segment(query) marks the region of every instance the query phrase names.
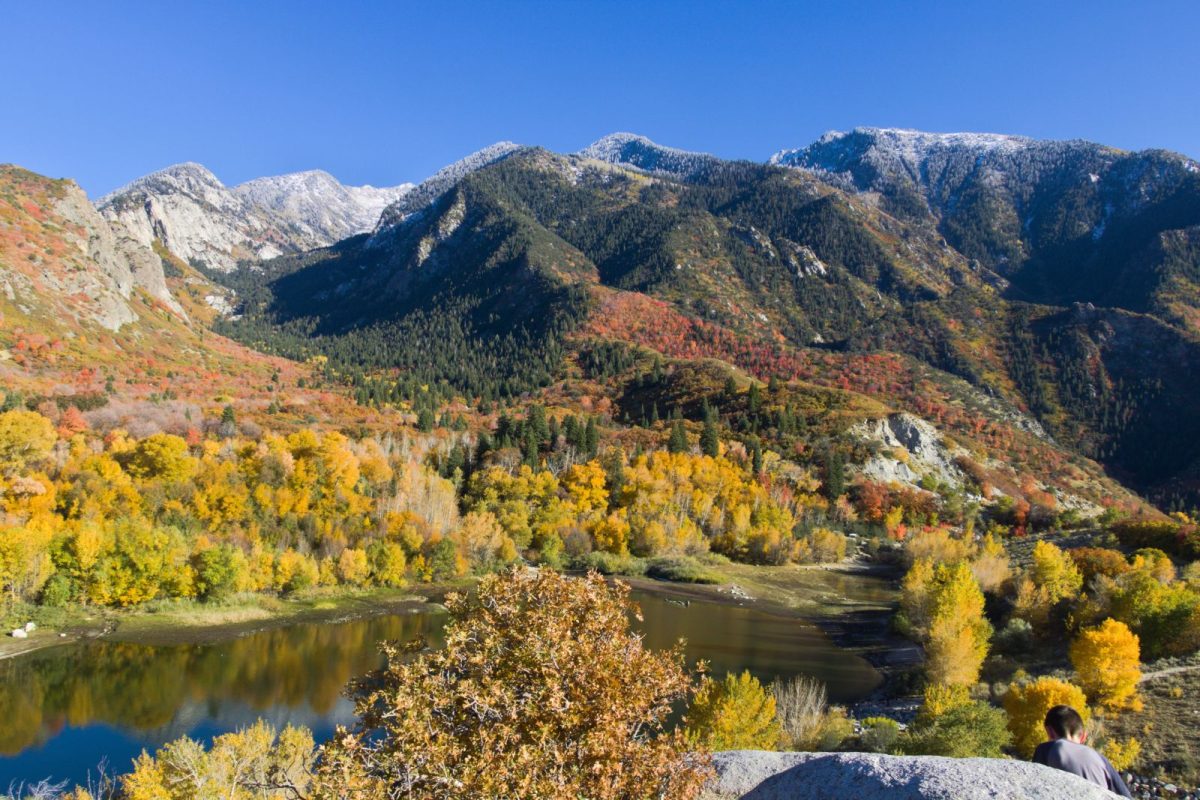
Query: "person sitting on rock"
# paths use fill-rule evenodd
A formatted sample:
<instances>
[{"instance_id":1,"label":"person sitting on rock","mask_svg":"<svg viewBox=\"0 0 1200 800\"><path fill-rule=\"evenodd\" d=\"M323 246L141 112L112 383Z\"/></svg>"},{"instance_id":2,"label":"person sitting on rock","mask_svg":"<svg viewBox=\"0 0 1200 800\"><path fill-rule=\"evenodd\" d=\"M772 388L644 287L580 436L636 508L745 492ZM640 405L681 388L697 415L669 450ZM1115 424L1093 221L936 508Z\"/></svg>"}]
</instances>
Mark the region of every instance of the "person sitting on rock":
<instances>
[{"instance_id":1,"label":"person sitting on rock","mask_svg":"<svg viewBox=\"0 0 1200 800\"><path fill-rule=\"evenodd\" d=\"M1049 740L1037 746L1033 756L1033 762L1077 775L1114 793L1132 799L1130 791L1117 771L1104 756L1085 744L1087 736L1082 718L1076 710L1067 705L1057 705L1049 710L1044 721L1044 729Z\"/></svg>"}]
</instances>

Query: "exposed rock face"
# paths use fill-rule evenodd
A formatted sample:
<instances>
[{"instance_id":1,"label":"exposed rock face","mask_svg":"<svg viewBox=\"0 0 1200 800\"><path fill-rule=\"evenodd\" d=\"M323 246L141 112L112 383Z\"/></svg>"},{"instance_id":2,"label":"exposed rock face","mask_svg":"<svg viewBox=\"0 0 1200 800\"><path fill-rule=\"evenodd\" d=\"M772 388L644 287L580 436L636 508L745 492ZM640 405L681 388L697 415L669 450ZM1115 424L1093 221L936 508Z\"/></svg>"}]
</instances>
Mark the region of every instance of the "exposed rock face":
<instances>
[{"instance_id":1,"label":"exposed rock face","mask_svg":"<svg viewBox=\"0 0 1200 800\"><path fill-rule=\"evenodd\" d=\"M858 753L784 753L753 751L732 751L715 754L714 760L718 775L705 794L704 800L868 800L875 797L893 800L1038 800L1049 797L1058 800L1111 800L1115 795L1074 775L1032 763L1012 760L979 758L961 759L927 756L905 757Z\"/></svg>"},{"instance_id":2,"label":"exposed rock face","mask_svg":"<svg viewBox=\"0 0 1200 800\"><path fill-rule=\"evenodd\" d=\"M38 316L75 318L115 330L138 319L130 300L139 288L177 314L184 313L168 291L160 259L151 251L137 244L109 225L93 207L82 190L72 181L54 181L13 166L0 167L0 187L19 200L0 215L0 228L11 224L24 233L16 240L19 251L8 253L0 245L0 292L22 312Z\"/></svg>"},{"instance_id":3,"label":"exposed rock face","mask_svg":"<svg viewBox=\"0 0 1200 800\"><path fill-rule=\"evenodd\" d=\"M355 234L371 230L377 222L383 210L415 188L411 183L385 188L343 185L331 175L322 171L308 171L281 176L260 178L233 187L232 191L257 207L269 209L285 218L314 240L329 244Z\"/></svg>"},{"instance_id":4,"label":"exposed rock face","mask_svg":"<svg viewBox=\"0 0 1200 800\"><path fill-rule=\"evenodd\" d=\"M101 213L135 242L149 249L156 239L181 259L225 271L236 269L240 261L261 260L323 246L371 228L384 206L408 192L410 185L379 189L372 187L344 187L327 173L312 172L258 179L229 189L211 172L199 164L185 163L148 175L97 201Z\"/></svg>"},{"instance_id":5,"label":"exposed rock face","mask_svg":"<svg viewBox=\"0 0 1200 800\"><path fill-rule=\"evenodd\" d=\"M862 439L879 444L884 451L867 461L860 470L869 479L885 482L896 481L913 485L928 475L939 481L955 485L962 480L961 470L953 463L961 448L948 447L941 435L933 425L911 414L898 412L882 419L861 423L853 429L852 433Z\"/></svg>"}]
</instances>

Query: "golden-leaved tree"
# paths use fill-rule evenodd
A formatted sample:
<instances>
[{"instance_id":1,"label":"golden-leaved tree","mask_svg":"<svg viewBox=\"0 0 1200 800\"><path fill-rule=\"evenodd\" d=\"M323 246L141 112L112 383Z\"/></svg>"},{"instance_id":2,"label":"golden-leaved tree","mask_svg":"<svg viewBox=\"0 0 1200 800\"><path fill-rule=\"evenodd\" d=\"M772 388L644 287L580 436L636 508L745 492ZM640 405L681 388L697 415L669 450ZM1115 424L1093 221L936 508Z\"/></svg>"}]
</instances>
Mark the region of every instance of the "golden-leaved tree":
<instances>
[{"instance_id":1,"label":"golden-leaved tree","mask_svg":"<svg viewBox=\"0 0 1200 800\"><path fill-rule=\"evenodd\" d=\"M1010 687L1004 698L1003 705L1008 717L1008 728L1013 737L1013 744L1023 757L1029 758L1038 744L1045 740L1044 723L1046 713L1055 705L1069 705L1079 712L1085 722L1091 717L1084 693L1078 686L1056 678L1045 676L1033 681L1014 685Z\"/></svg>"},{"instance_id":2,"label":"golden-leaved tree","mask_svg":"<svg viewBox=\"0 0 1200 800\"><path fill-rule=\"evenodd\" d=\"M1083 630L1070 646L1069 654L1082 688L1093 702L1107 709L1141 708L1137 696L1137 685L1141 677L1139 638L1123 623L1109 618L1097 627Z\"/></svg>"},{"instance_id":3,"label":"golden-leaved tree","mask_svg":"<svg viewBox=\"0 0 1200 800\"><path fill-rule=\"evenodd\" d=\"M688 740L695 745L714 751L747 749L775 750L779 745L783 731L776 716L776 699L747 670L739 675L728 673L722 681L707 678L699 689L689 709L687 725Z\"/></svg>"},{"instance_id":4,"label":"golden-leaved tree","mask_svg":"<svg viewBox=\"0 0 1200 800\"><path fill-rule=\"evenodd\" d=\"M926 645L926 674L930 682L938 685L967 686L977 681L983 662L987 655L992 628L984 616L984 598L969 565L964 561L951 565L939 565L934 572L928 639Z\"/></svg>"},{"instance_id":5,"label":"golden-leaved tree","mask_svg":"<svg viewBox=\"0 0 1200 800\"><path fill-rule=\"evenodd\" d=\"M400 797L416 800L479 800L502 797L511 800L611 800L654 797L695 798L708 774L705 757L689 752L682 731L669 732L666 724L673 705L695 688L684 669L682 650L650 652L630 629L630 615L636 613L624 585L609 586L598 574L575 580L547 570L513 570L483 578L474 596L450 596L444 648L429 653L419 640L404 648L386 644L387 667L352 685L360 722L351 732L341 728L320 753L312 796L318 799Z\"/></svg>"}]
</instances>

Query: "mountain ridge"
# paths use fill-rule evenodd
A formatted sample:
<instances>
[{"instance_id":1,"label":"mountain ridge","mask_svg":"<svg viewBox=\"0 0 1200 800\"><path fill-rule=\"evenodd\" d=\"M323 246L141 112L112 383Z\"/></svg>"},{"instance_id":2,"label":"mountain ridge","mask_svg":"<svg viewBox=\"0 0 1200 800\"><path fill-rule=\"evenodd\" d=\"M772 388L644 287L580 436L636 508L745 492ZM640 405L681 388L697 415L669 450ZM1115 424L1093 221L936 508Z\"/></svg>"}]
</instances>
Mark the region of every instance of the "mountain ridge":
<instances>
[{"instance_id":1,"label":"mountain ridge","mask_svg":"<svg viewBox=\"0 0 1200 800\"><path fill-rule=\"evenodd\" d=\"M383 188L344 186L328 173L317 170L254 179L228 188L212 172L197 162L183 162L143 176L96 201L96 207L109 221L122 227L145 248L157 241L182 260L222 271L235 270L240 262L261 260L323 246L371 228L386 205L411 190L411 184Z\"/></svg>"}]
</instances>

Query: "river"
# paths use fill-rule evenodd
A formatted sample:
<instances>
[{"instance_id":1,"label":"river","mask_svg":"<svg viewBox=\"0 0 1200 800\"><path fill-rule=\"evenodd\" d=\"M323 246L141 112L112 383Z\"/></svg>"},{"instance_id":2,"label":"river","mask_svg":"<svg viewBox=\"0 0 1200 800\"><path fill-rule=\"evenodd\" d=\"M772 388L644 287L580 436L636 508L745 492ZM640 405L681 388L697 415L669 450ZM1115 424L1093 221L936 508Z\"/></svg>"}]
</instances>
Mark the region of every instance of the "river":
<instances>
[{"instance_id":1,"label":"river","mask_svg":"<svg viewBox=\"0 0 1200 800\"><path fill-rule=\"evenodd\" d=\"M353 708L341 692L348 680L380 665L377 641L425 636L437 645L444 614L422 612L323 624L298 624L208 644L154 646L101 640L59 647L0 662L0 795L14 782L51 778L81 783L105 761L109 772L126 772L134 756L183 735L206 739L264 718L280 726L289 723L310 726L318 740L328 736L337 724L353 724ZM838 648L816 626L753 608L691 600L686 605L643 592L633 592L645 619L639 626L649 647L665 648L684 637L689 663L704 658L715 675L747 669L764 681L807 673L825 682L833 701L848 702L864 697L881 682L881 677L862 657Z\"/></svg>"}]
</instances>

